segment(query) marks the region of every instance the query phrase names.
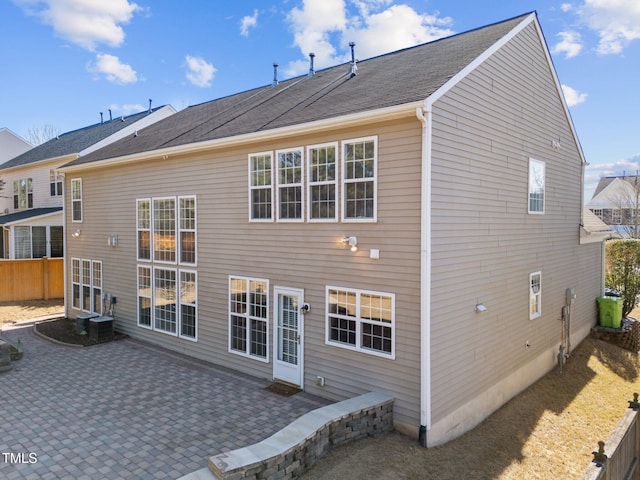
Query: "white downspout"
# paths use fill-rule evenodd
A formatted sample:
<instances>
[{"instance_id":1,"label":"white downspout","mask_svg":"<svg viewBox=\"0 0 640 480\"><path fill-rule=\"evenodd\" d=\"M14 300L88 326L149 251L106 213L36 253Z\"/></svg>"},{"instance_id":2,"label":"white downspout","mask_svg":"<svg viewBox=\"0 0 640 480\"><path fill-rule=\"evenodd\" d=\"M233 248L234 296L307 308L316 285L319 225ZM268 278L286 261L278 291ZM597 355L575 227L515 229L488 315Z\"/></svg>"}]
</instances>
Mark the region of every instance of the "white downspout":
<instances>
[{"instance_id":1,"label":"white downspout","mask_svg":"<svg viewBox=\"0 0 640 480\"><path fill-rule=\"evenodd\" d=\"M416 109L416 115L422 126L421 193L421 242L420 265L421 276L420 285L420 401L420 415L419 442L423 447L427 447L427 431L431 429L431 351L430 347L431 319L430 313L431 309L431 154L432 114L430 105L425 101L425 106Z\"/></svg>"},{"instance_id":2,"label":"white downspout","mask_svg":"<svg viewBox=\"0 0 640 480\"><path fill-rule=\"evenodd\" d=\"M67 256L67 245L69 236L67 229L67 219L66 196L66 174L58 172L58 174L62 179L62 198L63 210L62 208L63 216L63 278L64 284L63 288L64 302L64 311L65 317L69 318L68 299L68 272L67 265L69 260Z\"/></svg>"}]
</instances>

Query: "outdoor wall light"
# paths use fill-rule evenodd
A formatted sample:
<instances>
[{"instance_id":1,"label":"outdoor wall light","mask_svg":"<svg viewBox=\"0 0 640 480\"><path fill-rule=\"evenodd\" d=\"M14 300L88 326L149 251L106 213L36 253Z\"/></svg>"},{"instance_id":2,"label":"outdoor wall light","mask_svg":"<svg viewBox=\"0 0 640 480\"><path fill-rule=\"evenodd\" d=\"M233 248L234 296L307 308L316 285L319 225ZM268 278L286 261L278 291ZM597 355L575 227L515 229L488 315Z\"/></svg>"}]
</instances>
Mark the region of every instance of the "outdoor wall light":
<instances>
[{"instance_id":1,"label":"outdoor wall light","mask_svg":"<svg viewBox=\"0 0 640 480\"><path fill-rule=\"evenodd\" d=\"M476 312L481 313L486 311L487 309L487 308L484 304L478 303L475 308Z\"/></svg>"},{"instance_id":2,"label":"outdoor wall light","mask_svg":"<svg viewBox=\"0 0 640 480\"><path fill-rule=\"evenodd\" d=\"M346 236L342 238L342 242L349 245L352 252L354 252L358 250L357 241L357 237L353 236Z\"/></svg>"},{"instance_id":3,"label":"outdoor wall light","mask_svg":"<svg viewBox=\"0 0 640 480\"><path fill-rule=\"evenodd\" d=\"M80 229L76 229L76 231L71 235L75 238L79 237L81 235L81 231Z\"/></svg>"}]
</instances>

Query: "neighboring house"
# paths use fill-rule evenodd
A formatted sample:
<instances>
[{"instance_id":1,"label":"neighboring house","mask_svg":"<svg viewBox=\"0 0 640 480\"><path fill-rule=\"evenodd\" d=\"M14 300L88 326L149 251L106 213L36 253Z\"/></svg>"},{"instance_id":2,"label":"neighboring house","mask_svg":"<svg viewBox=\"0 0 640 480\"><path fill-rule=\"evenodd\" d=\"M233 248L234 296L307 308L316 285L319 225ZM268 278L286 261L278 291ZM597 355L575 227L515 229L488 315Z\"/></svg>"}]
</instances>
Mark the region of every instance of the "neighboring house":
<instances>
[{"instance_id":1,"label":"neighboring house","mask_svg":"<svg viewBox=\"0 0 640 480\"><path fill-rule=\"evenodd\" d=\"M640 238L640 179L637 175L631 176L623 175L619 176L602 177L599 182L590 201L586 204L587 208L616 232L618 237L627 238Z\"/></svg>"},{"instance_id":2,"label":"neighboring house","mask_svg":"<svg viewBox=\"0 0 640 480\"><path fill-rule=\"evenodd\" d=\"M118 330L172 350L249 374L293 384L313 394L338 401L370 390L394 394L394 423L399 430L417 436L423 445L437 445L464 433L555 366L560 344L577 345L597 322L596 298L603 293L602 246L607 233L583 227L582 178L585 162L535 12L469 32L358 62L334 67L187 108L165 120L63 166L67 190L81 183L82 196L66 199L68 316L74 317L85 312L112 313Z\"/></svg>"},{"instance_id":3,"label":"neighboring house","mask_svg":"<svg viewBox=\"0 0 640 480\"><path fill-rule=\"evenodd\" d=\"M130 116L116 118L63 134L14 157L0 165L0 178L5 181L0 213L0 226L2 233L0 240L0 258L20 259L63 256L63 177L54 170L59 166L85 154L89 153L135 132L174 113L173 106L163 106ZM74 190L73 195L80 194Z\"/></svg>"},{"instance_id":4,"label":"neighboring house","mask_svg":"<svg viewBox=\"0 0 640 480\"><path fill-rule=\"evenodd\" d=\"M5 162L12 158L25 152L33 147L30 143L4 126L3 128L0 128L0 168L4 162ZM0 201L1 203L1 196Z\"/></svg>"}]
</instances>

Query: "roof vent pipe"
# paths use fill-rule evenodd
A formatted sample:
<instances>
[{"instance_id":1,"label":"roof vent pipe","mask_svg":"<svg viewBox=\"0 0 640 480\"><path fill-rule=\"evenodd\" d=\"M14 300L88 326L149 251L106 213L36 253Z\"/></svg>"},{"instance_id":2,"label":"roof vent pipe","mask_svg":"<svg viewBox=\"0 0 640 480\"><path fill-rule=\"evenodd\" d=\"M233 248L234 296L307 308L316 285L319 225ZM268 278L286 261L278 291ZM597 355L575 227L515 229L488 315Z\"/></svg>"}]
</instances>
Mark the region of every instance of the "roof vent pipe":
<instances>
[{"instance_id":1,"label":"roof vent pipe","mask_svg":"<svg viewBox=\"0 0 640 480\"><path fill-rule=\"evenodd\" d=\"M279 82L277 77L277 73L278 63L273 62L274 75L272 85L273 86L277 86Z\"/></svg>"},{"instance_id":2,"label":"roof vent pipe","mask_svg":"<svg viewBox=\"0 0 640 480\"><path fill-rule=\"evenodd\" d=\"M109 113L109 120L112 121L112 110L110 109L108 109Z\"/></svg>"},{"instance_id":3,"label":"roof vent pipe","mask_svg":"<svg viewBox=\"0 0 640 480\"><path fill-rule=\"evenodd\" d=\"M102 125L103 121L103 112L100 112L100 118L101 118L100 122Z\"/></svg>"},{"instance_id":4,"label":"roof vent pipe","mask_svg":"<svg viewBox=\"0 0 640 480\"><path fill-rule=\"evenodd\" d=\"M351 62L350 77L353 77L357 75L357 66L355 56L354 48L356 44L354 43L356 42L350 42L349 45L351 49Z\"/></svg>"},{"instance_id":5,"label":"roof vent pipe","mask_svg":"<svg viewBox=\"0 0 640 480\"><path fill-rule=\"evenodd\" d=\"M314 60L315 54L313 53L309 53L310 61L310 67L308 75L309 77L314 76L315 72L314 67Z\"/></svg>"},{"instance_id":6,"label":"roof vent pipe","mask_svg":"<svg viewBox=\"0 0 640 480\"><path fill-rule=\"evenodd\" d=\"M149 104L148 113L151 113L152 111L152 99L149 99Z\"/></svg>"}]
</instances>

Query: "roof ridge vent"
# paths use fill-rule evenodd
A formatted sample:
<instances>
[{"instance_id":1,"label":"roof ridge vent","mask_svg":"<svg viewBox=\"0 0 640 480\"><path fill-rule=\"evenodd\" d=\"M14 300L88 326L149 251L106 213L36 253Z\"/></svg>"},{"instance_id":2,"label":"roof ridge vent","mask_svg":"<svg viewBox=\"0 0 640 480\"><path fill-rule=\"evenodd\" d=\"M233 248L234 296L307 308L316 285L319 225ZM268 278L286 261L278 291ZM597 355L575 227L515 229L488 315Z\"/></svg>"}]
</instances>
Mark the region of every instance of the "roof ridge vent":
<instances>
[{"instance_id":1,"label":"roof ridge vent","mask_svg":"<svg viewBox=\"0 0 640 480\"><path fill-rule=\"evenodd\" d=\"M314 76L315 72L314 67L314 59L315 55L312 51L310 54L309 52L310 62L310 66L308 75L309 77Z\"/></svg>"},{"instance_id":2,"label":"roof ridge vent","mask_svg":"<svg viewBox=\"0 0 640 480\"><path fill-rule=\"evenodd\" d=\"M99 112L100 114L100 123L102 124L104 123L103 118L103 112Z\"/></svg>"},{"instance_id":3,"label":"roof ridge vent","mask_svg":"<svg viewBox=\"0 0 640 480\"><path fill-rule=\"evenodd\" d=\"M152 99L149 99L149 102L148 113L152 113Z\"/></svg>"},{"instance_id":4,"label":"roof ridge vent","mask_svg":"<svg viewBox=\"0 0 640 480\"><path fill-rule=\"evenodd\" d=\"M109 121L112 121L113 117L112 119L112 110L110 109L108 109L109 115Z\"/></svg>"},{"instance_id":5,"label":"roof ridge vent","mask_svg":"<svg viewBox=\"0 0 640 480\"><path fill-rule=\"evenodd\" d=\"M351 60L350 77L353 77L357 75L357 61L355 58L355 52L354 48L356 44L353 41L348 43L351 49Z\"/></svg>"},{"instance_id":6,"label":"roof ridge vent","mask_svg":"<svg viewBox=\"0 0 640 480\"><path fill-rule=\"evenodd\" d=\"M274 74L273 79L272 86L277 86L279 83L277 76L277 73L278 63L274 62L273 65L273 70Z\"/></svg>"}]
</instances>

